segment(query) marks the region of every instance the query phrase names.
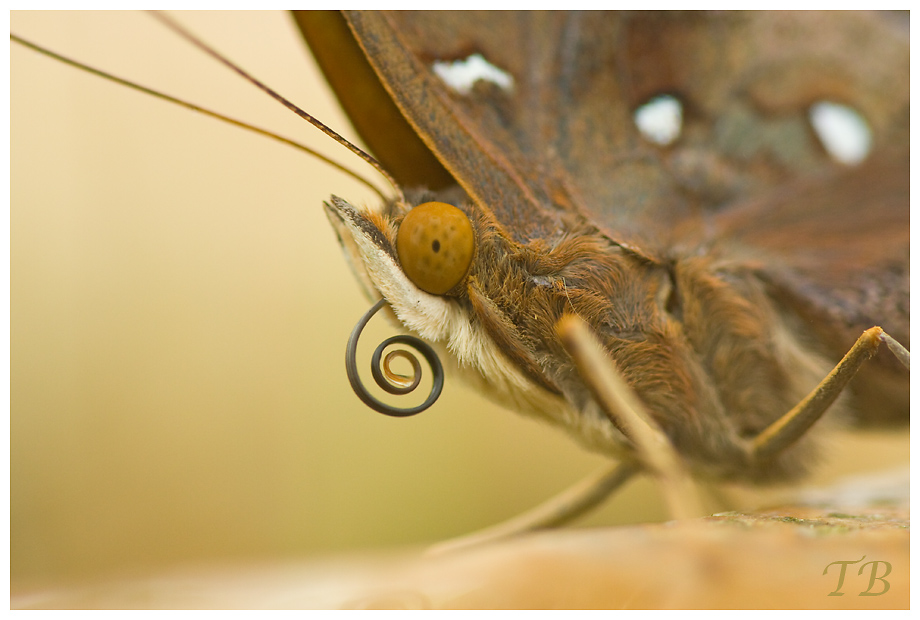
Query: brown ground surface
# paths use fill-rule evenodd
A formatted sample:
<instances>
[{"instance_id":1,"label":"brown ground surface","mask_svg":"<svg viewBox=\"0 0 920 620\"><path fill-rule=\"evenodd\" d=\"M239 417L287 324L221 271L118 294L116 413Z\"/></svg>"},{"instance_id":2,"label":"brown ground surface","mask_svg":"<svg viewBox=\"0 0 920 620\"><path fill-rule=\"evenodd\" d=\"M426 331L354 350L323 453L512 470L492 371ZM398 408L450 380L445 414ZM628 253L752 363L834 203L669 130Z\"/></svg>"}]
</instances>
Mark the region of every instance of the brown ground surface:
<instances>
[{"instance_id":1,"label":"brown ground surface","mask_svg":"<svg viewBox=\"0 0 920 620\"><path fill-rule=\"evenodd\" d=\"M757 512L730 512L699 519L637 526L547 531L500 543L437 556L416 549L386 554L344 556L323 560L190 569L55 588L14 593L10 605L15 608L507 608L549 609L718 608L880 609L909 608L909 499L865 499L839 492L838 497L815 497L809 502ZM841 584L841 567L847 568Z\"/></svg>"}]
</instances>

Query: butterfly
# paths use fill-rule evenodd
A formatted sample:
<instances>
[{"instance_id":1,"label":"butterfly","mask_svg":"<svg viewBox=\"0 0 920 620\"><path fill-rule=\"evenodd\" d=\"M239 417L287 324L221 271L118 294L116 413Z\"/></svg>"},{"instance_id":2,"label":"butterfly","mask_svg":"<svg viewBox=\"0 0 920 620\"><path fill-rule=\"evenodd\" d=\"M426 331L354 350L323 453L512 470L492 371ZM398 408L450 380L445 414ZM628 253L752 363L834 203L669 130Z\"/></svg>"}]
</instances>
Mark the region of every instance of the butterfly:
<instances>
[{"instance_id":1,"label":"butterfly","mask_svg":"<svg viewBox=\"0 0 920 620\"><path fill-rule=\"evenodd\" d=\"M386 299L409 330L446 345L457 361L507 402L567 430L589 448L616 455L635 452L638 439L598 392L608 378L592 383L560 329L567 314L582 318L687 465L702 473L730 480L767 481L802 476L810 437L801 437L790 411L813 390L874 315L901 341L909 338L908 42L905 25L886 15L586 13L542 14L403 13L346 15L347 24L384 87L443 170L414 153L401 159L397 149L410 141L381 119L358 125L400 169L406 184L420 181L436 191L367 212L336 198L326 207L365 283ZM850 417L867 424L908 419L908 371L886 350L872 368L852 379ZM827 100L837 98L859 109L873 133L872 149L861 162L835 162L808 121ZM663 141L645 136L635 120L640 108L663 96L675 101L685 112L680 134ZM340 42L324 56L329 22L306 12L300 22L333 82L358 74ZM444 78L445 66L484 58L498 78L459 86ZM370 90L345 88L339 94L347 110L382 109ZM864 41L866 65L849 63L846 42ZM883 69L885 88L873 93L872 84ZM434 207L440 196L462 208Z\"/></svg>"},{"instance_id":2,"label":"butterfly","mask_svg":"<svg viewBox=\"0 0 920 620\"><path fill-rule=\"evenodd\" d=\"M386 439L375 444L370 454L376 455L377 458L368 457L359 471L364 472L368 468L377 468L379 462L383 462L392 454L407 450L410 445L416 450L427 443L420 441L414 441L413 431L401 426L397 431L385 425L385 420L369 422L361 417L360 425L356 422L350 425L348 433L343 433L348 436L347 440L343 439L342 443L348 444L348 442L353 441L355 435L365 434L379 439L384 432ZM158 422L155 428L159 430L151 435L170 437L178 429L190 432L193 437L199 434L203 437L210 436L213 428L226 428L228 424L226 416L220 417L215 414L215 418L204 424L207 428L203 429L188 428L189 420L196 419L189 414L176 415L176 419L170 418L162 420L162 427ZM341 315L344 311L329 311L327 304L336 296L316 293L312 297L322 301L323 308L322 321L315 321L321 326L314 332L316 336L305 338L305 345L295 348L299 350L305 350L310 352L309 360L318 360L315 364L320 365L328 363L324 356L315 354L319 343L324 342L321 338L329 332L334 331L329 322L329 316ZM344 270L337 275L331 275L327 272L333 268L334 261L329 259L329 255L337 251L331 242L321 251L311 258L299 262L310 264L309 277L304 276L301 271L296 279L300 281L311 278L326 277L326 286L331 286L331 282L337 282L345 279ZM145 194L147 189L153 187L158 187L169 184L164 181L168 179L177 179L182 177L182 170L176 170L168 174L158 175L153 179L148 178L145 182L140 184L140 188L134 187L120 199L118 206L113 213L122 215L133 210L126 210L125 205L134 204L135 196L139 194ZM225 451L234 453L236 460L231 460L224 480L232 480L235 485L240 477L234 474L250 470L251 460L243 455L243 451L237 452L228 446ZM160 231L165 230L187 230L188 219L175 219L184 214L188 218L189 213L186 207L178 213L171 211L163 212L167 217L165 222L157 225ZM317 421L317 413L302 422L298 420L298 424L304 424L304 433L290 433L288 428L280 434L288 438L293 434L300 436L315 436L323 434L323 430L315 425L323 423ZM109 220L113 217L112 215L87 217L86 213L93 213L93 210L87 211L81 208L71 212L70 219L61 219L59 214L53 214L48 218L52 221L63 221L70 222L74 220L86 222L95 219L100 221ZM213 206L208 206L206 210L199 215L200 220L206 223L203 229L208 230L220 226L221 216L228 216L227 210L221 211L218 216L214 215ZM273 445L272 453L292 453L303 448L301 443L285 441L280 445L288 447L279 449L275 443L278 439L278 435L272 434L263 440ZM424 507L414 512L409 512L413 526L421 528L428 522L432 521L430 512L426 513ZM489 439L483 439L482 435L488 437L489 433L483 425L489 423L486 416L480 416L475 431L466 431L474 434L480 446ZM108 329L113 325L116 317L123 316L127 311L123 309L121 313L116 313L112 316L102 315L106 318L100 320L104 327L103 331L111 335L109 339L117 340L117 332L112 332ZM319 188L320 196L312 201L299 195L297 199L297 209L304 208L302 204L318 205L329 191L327 186ZM141 214L149 214L156 213L163 209L163 205L170 205L171 199L161 198L156 200L156 207L152 206L147 208L136 207L136 211ZM104 174L100 174L94 184L94 188L118 185L109 180L113 177L118 178L118 174L112 174L110 170L105 170ZM337 410L343 406L344 398L326 406L316 404L312 407L306 405L297 410L303 409L317 411ZM240 414L236 417L231 416L231 420L250 419L257 420L255 413L265 409L265 403L260 400L249 409L253 414L252 418ZM235 422L231 425L238 428L241 423L243 428L248 430L265 428L264 420L260 422L253 421L251 427L249 422ZM112 412L101 419L118 420L124 419L123 410L115 407L106 410ZM240 176L243 172L231 173L224 169L219 172L220 183L215 182L209 186L218 186L225 182L226 178ZM211 313L207 313L196 322L197 325L208 325L215 317L220 315L215 308ZM294 472L310 469L309 464L298 463L296 466L292 466L289 472L285 471L285 476L292 476L296 479L298 475ZM255 193L246 208L251 209L252 203L265 204L266 200L264 192L260 191ZM341 445L334 440L334 433L331 440L327 433L324 440L315 445L311 444L313 450L318 451L323 444L330 445ZM540 469L538 463L532 463L528 466L536 467L533 471L541 471L544 476L560 475L558 471L548 468ZM521 438L521 434L529 431L532 427L525 425L513 428L517 441L526 441ZM438 451L442 451L451 443L446 440L446 436L442 436L441 443L426 444ZM210 242L201 244L201 237L192 240L193 244L197 244L206 248L215 248L212 238L206 237ZM471 473L466 473L462 477L458 476L455 481L463 480L467 484L474 486L478 484L475 480L470 479ZM353 193L337 187L334 191L341 194L348 194L349 201L360 202L360 198L355 199ZM147 305L151 298L146 296L137 298L129 294L130 299L140 299L147 303L135 302L133 307L142 307ZM93 135L87 135L84 140L77 142L85 148L92 144L94 139ZM140 228L152 228L149 223L143 222L131 225L128 230ZM310 392L312 398L320 398L315 394L323 394L327 386L323 384L322 389L318 388ZM246 273L245 260L239 260L239 269L230 270L233 272ZM187 267L186 263L175 261L177 266L176 272L181 274ZM141 151L146 150L149 146L151 138L146 136L140 143L142 144ZM101 382L105 385L104 380L108 375L104 372L94 376L100 377L92 383ZM95 264L109 265L119 262L108 260L104 257ZM190 329L187 325L185 331L169 329L164 329L163 333L173 332L178 333L189 333ZM160 506L161 502L159 497L150 498L151 507ZM201 197L202 205L207 204L203 201L213 199L213 195L206 191L206 195ZM299 192L311 183L302 181L297 183ZM277 480L276 468L272 467L272 474L265 476L273 480ZM410 482L406 482L406 488L419 485L418 478ZM308 511L310 503L306 500L297 505ZM104 297L103 300L124 299L125 295ZM130 156L124 152L116 154L116 159L125 159ZM99 302L88 305L93 308L100 307L105 308L106 304ZM285 477L286 483L282 481L278 484L285 484L289 487L293 486L291 478ZM290 219L280 218L274 222L285 221L284 226L278 225L283 228L289 225ZM246 439L259 438L258 432L250 432ZM327 225L321 221L314 226L325 231ZM396 485L400 483L399 477L393 476L392 478L388 477L388 485L391 479ZM155 129L152 133L162 133L156 124L146 123ZM266 478L260 477L258 483L253 487L262 487ZM131 126L144 126L144 122L139 120L131 123ZM130 358L136 360L135 364L139 364L147 358L142 356L137 358ZM484 471L489 469L493 470L497 467L480 464ZM218 412L225 413L229 406L217 407ZM246 162L247 166L256 165L251 162L260 159L254 156L251 160ZM123 392L132 393L131 384L127 384ZM420 419L419 424L430 424L427 417ZM199 160L208 159L209 156L202 154L194 159ZM351 304L352 308L358 298L356 292L352 298ZM200 282L205 280L204 276L199 276L197 280L192 278L192 282ZM240 281L237 277L232 283L234 287L240 286ZM416 462L426 456L417 454L413 456ZM41 97L31 97L30 102L45 100ZM217 270L212 266L206 273L214 274ZM66 165L56 166L55 169L68 170ZM137 464L133 467L141 472L144 466ZM209 150L222 151L220 147L210 146ZM348 478L356 478L360 477L358 473L352 473ZM93 126L105 126L105 123L96 121ZM332 469L331 465L325 468L324 474L328 475L328 471ZM175 151L177 142L172 138L171 143ZM367 424L372 425L370 430L359 430L359 428L367 428ZM123 241L126 247L133 245L130 241ZM18 204L33 204L28 201L18 201ZM257 217L264 217L263 212L259 209ZM93 342L93 338L86 338L80 341ZM67 161L79 160L79 157L70 157ZM133 274L128 272L124 277L131 279ZM251 226L251 220L247 220L245 226ZM54 104L51 109L55 110L60 104ZM280 289L288 290L288 286L279 286ZM99 191L94 189L92 193L94 197ZM68 261L66 256L62 259L65 265ZM260 489L253 490L257 497ZM296 260L281 262L290 263L296 263ZM552 444L555 450L557 445L562 445L561 441L559 444ZM117 257L121 254L113 254L109 257ZM104 357L103 353L96 353L97 356ZM362 454L362 450L356 450L356 454ZM338 349L339 344L337 340L334 346ZM449 435L451 440L454 438L455 433ZM410 467L406 466L404 471L410 471ZM56 131L62 135L67 135L62 131ZM157 420L156 415L148 419ZM65 244L58 244L57 247L67 246ZM559 485L565 482L557 479ZM362 492L360 490L355 493L360 496ZM140 118L150 118L142 114ZM265 235L275 239L275 235ZM348 320L342 323L350 323L352 318ZM168 440L165 445L173 445ZM158 510L153 510L155 514L160 514ZM279 177L288 176L279 173ZM86 275L78 281L84 281ZM403 523L398 525L400 528L404 527ZM322 185L322 182L316 182L317 185ZM465 412L464 415L475 415ZM382 483L378 482L374 486L378 486ZM394 516L398 510L394 508ZM35 465L33 463L32 468L34 472ZM523 488L527 485L517 485ZM225 313L225 308L220 310ZM158 451L155 456L160 456ZM74 230L72 227L66 230ZM225 280L226 286L230 286ZM169 410L165 406L163 410ZM371 491L363 491L368 494ZM200 407L193 410L198 411ZM80 214L78 218L75 214ZM322 284L317 288L322 288ZM252 321L242 321L247 323ZM239 324L234 324L235 328ZM366 449L363 454L367 454ZM289 501L299 501L293 499ZM201 510L199 506L196 510ZM125 130L122 126L121 131ZM294 175L293 171L290 176ZM209 141L213 138L209 137Z\"/></svg>"}]
</instances>

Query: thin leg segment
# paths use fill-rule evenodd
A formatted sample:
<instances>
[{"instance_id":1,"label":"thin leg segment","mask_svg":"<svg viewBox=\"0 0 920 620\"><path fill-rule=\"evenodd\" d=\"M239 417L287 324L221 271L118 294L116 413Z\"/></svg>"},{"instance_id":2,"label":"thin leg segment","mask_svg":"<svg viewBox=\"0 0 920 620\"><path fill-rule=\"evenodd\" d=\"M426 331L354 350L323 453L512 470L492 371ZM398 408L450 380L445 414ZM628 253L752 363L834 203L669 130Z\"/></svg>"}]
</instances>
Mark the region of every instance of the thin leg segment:
<instances>
[{"instance_id":1,"label":"thin leg segment","mask_svg":"<svg viewBox=\"0 0 920 620\"><path fill-rule=\"evenodd\" d=\"M702 514L701 506L691 477L669 439L648 414L645 409L585 322L575 315L566 315L558 322L557 328L564 346L573 359L581 376L599 404L614 424L624 432L635 447L637 456L645 468L659 479L672 518L677 519L696 517Z\"/></svg>"},{"instance_id":2,"label":"thin leg segment","mask_svg":"<svg viewBox=\"0 0 920 620\"><path fill-rule=\"evenodd\" d=\"M437 554L454 551L538 530L559 526L596 507L638 472L638 467L631 463L622 463L587 478L533 509L509 520L471 534L440 543L430 548L428 553Z\"/></svg>"},{"instance_id":3,"label":"thin leg segment","mask_svg":"<svg viewBox=\"0 0 920 620\"><path fill-rule=\"evenodd\" d=\"M823 414L852 379L862 364L876 354L882 341L909 370L909 352L899 343L879 327L873 327L862 334L847 354L817 387L802 401L750 442L751 457L756 460L768 459L787 448L801 437Z\"/></svg>"}]
</instances>

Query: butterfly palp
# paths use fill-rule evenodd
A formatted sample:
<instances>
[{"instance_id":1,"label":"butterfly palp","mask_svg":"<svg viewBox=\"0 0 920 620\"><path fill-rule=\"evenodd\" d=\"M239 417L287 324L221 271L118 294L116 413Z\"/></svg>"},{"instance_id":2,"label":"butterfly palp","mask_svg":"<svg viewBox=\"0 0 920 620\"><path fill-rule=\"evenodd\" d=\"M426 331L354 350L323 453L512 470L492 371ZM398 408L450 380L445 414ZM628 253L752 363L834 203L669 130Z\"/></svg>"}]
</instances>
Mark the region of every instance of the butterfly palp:
<instances>
[{"instance_id":1,"label":"butterfly palp","mask_svg":"<svg viewBox=\"0 0 920 620\"><path fill-rule=\"evenodd\" d=\"M400 225L396 242L397 252L401 266L407 277L422 290L435 295L443 295L458 285L466 275L472 261L475 245L472 225L465 212L447 203L429 202L417 206L408 213Z\"/></svg>"}]
</instances>

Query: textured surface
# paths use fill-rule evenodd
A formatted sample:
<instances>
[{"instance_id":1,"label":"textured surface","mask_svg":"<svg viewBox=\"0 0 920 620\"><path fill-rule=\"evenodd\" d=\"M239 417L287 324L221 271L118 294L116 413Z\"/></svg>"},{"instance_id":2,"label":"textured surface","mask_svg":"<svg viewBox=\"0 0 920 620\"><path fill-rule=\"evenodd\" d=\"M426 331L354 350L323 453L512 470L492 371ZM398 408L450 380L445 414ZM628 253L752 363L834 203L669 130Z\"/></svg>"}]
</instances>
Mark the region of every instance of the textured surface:
<instances>
[{"instance_id":1,"label":"textured surface","mask_svg":"<svg viewBox=\"0 0 920 620\"><path fill-rule=\"evenodd\" d=\"M721 608L880 609L909 608L909 515L904 477L892 481L901 500L878 500L886 481L877 479L849 488L841 488L810 503L751 513L728 513L701 519L630 527L551 531L453 554L431 557L414 549L390 555L340 557L324 561L294 562L176 571L73 587L13 594L13 608L417 608L572 609ZM852 562L841 580L841 562ZM867 502L866 492L877 497Z\"/></svg>"}]
</instances>

